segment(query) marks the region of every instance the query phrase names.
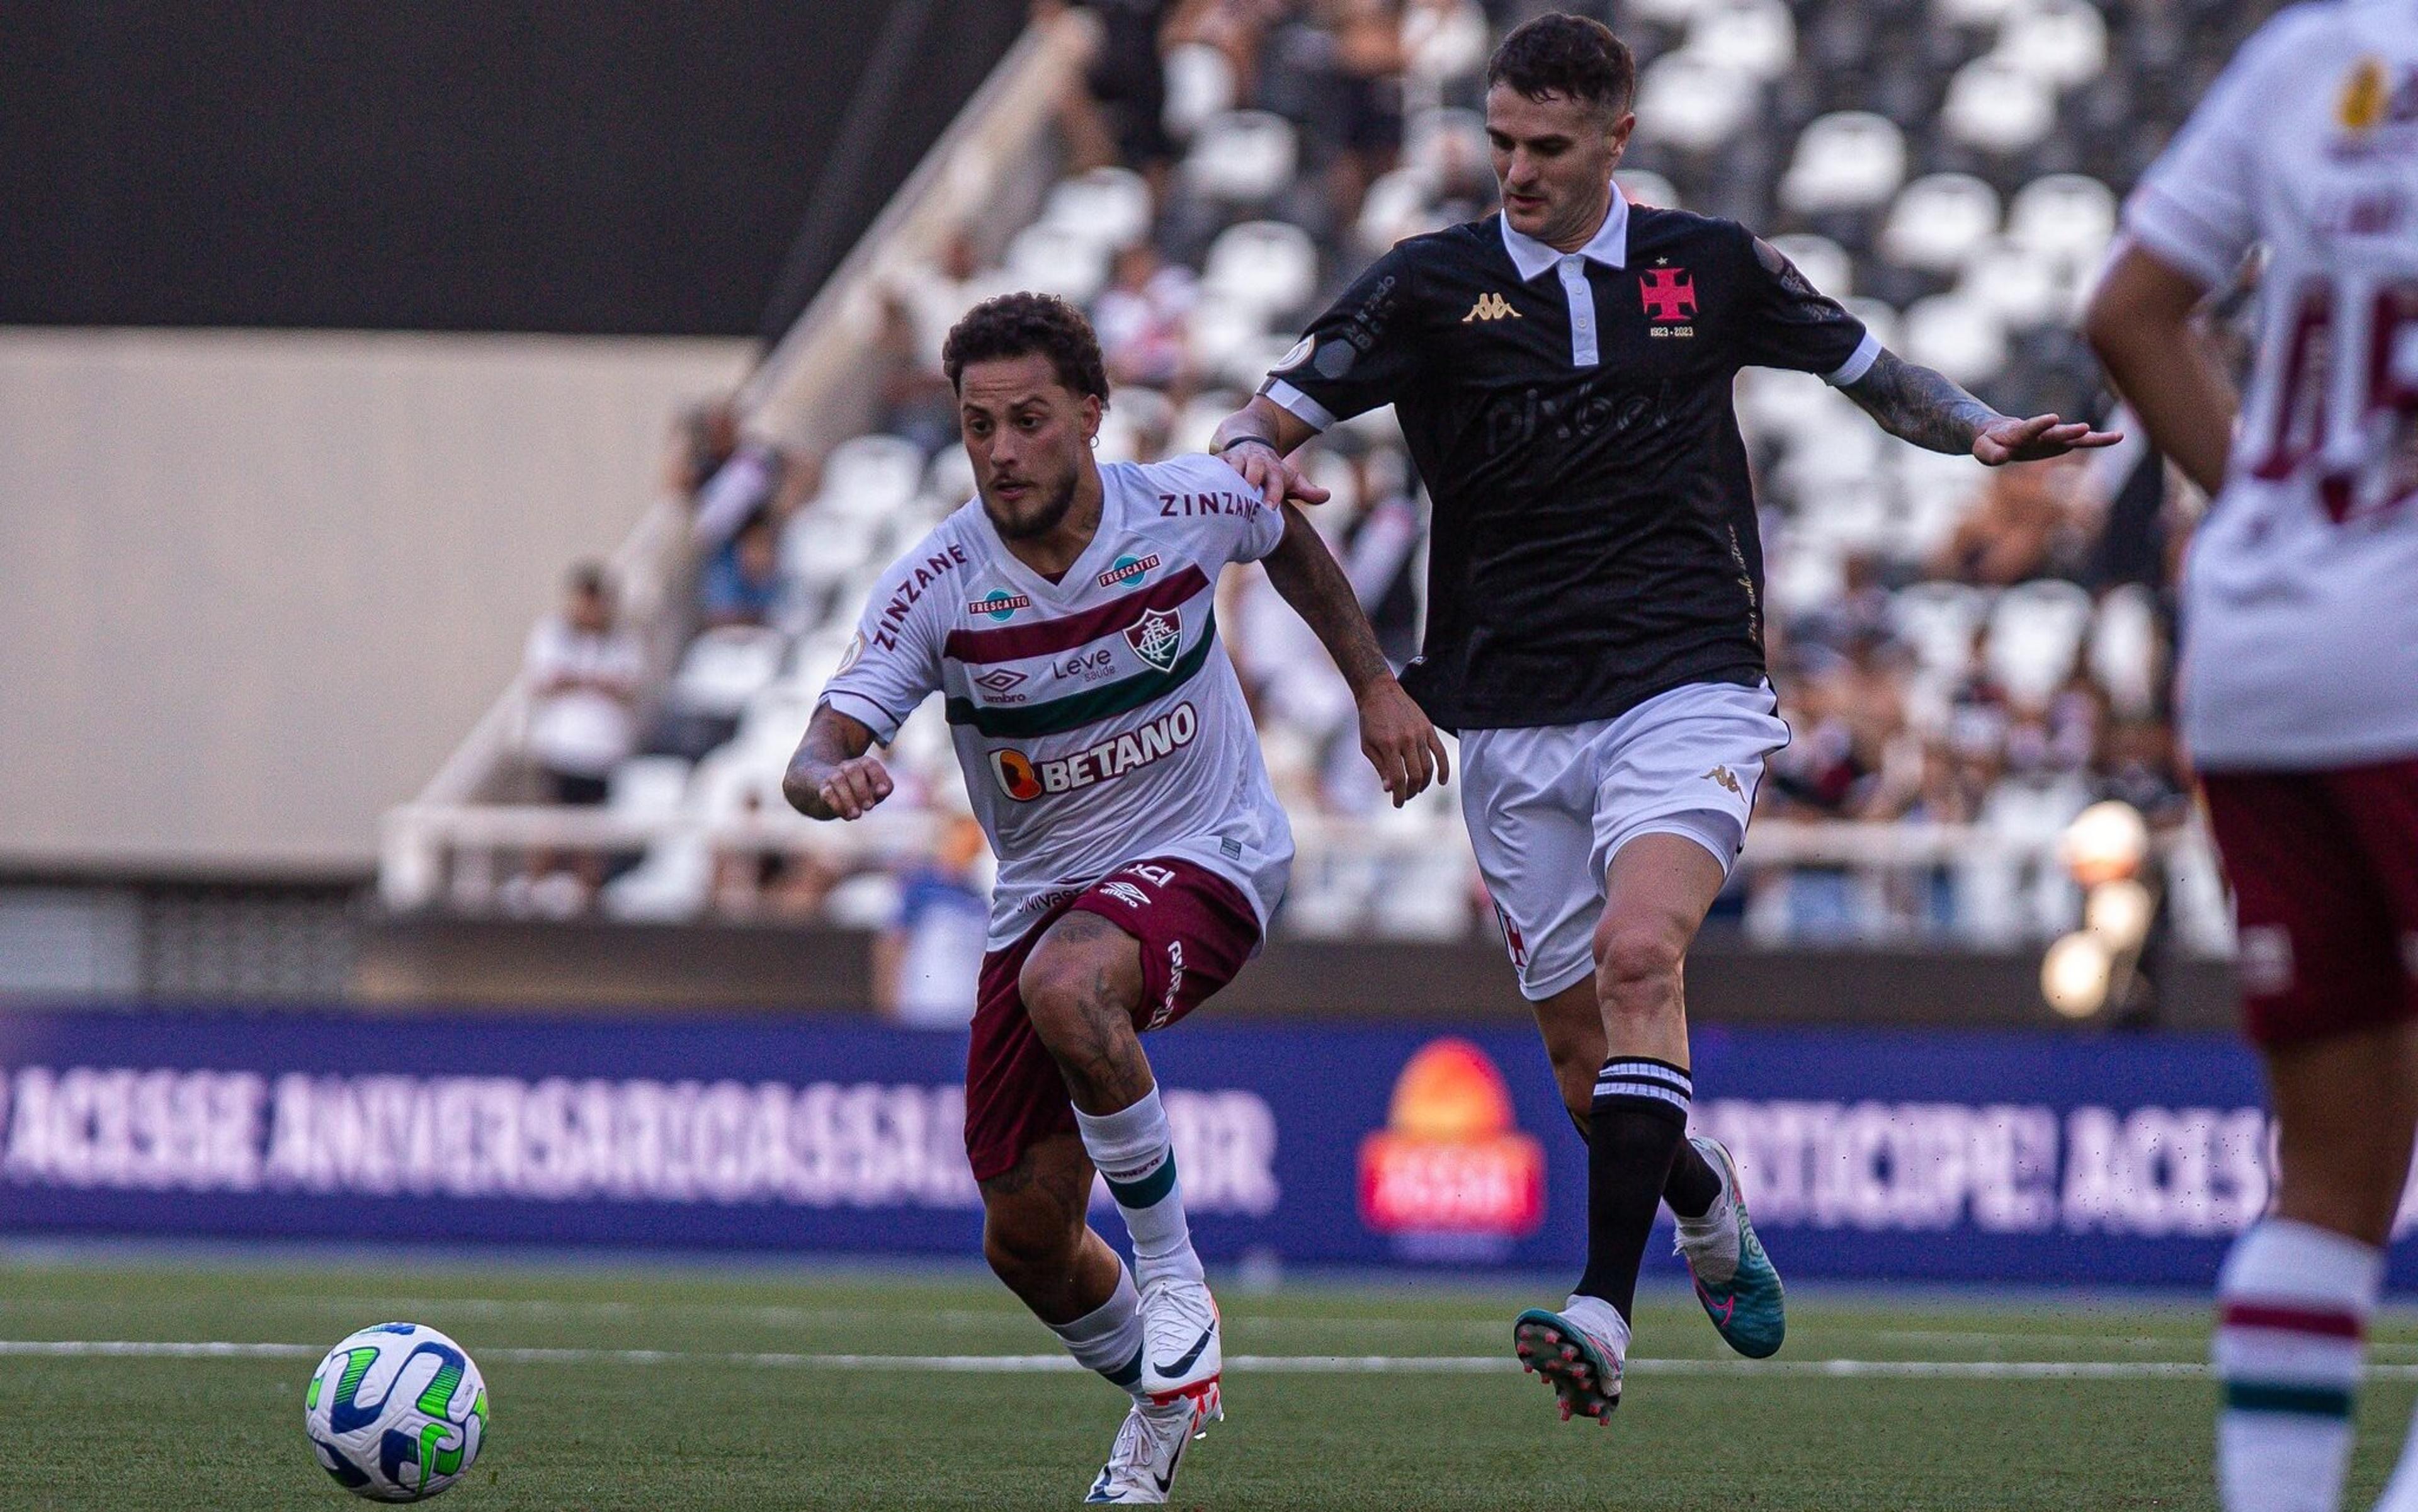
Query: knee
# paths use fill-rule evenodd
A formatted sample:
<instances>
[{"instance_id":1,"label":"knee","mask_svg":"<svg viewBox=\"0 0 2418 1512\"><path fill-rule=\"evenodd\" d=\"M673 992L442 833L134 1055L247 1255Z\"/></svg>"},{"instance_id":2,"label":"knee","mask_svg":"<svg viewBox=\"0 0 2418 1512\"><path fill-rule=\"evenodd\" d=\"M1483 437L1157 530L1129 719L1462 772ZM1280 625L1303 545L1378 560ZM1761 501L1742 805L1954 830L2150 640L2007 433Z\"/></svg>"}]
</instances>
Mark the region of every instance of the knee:
<instances>
[{"instance_id":1,"label":"knee","mask_svg":"<svg viewBox=\"0 0 2418 1512\"><path fill-rule=\"evenodd\" d=\"M1685 944L1657 927L1637 924L1607 916L1596 931L1594 945L1599 997L1608 1010L1634 1013L1653 1013L1677 999Z\"/></svg>"},{"instance_id":2,"label":"knee","mask_svg":"<svg viewBox=\"0 0 2418 1512\"><path fill-rule=\"evenodd\" d=\"M994 1202L987 1206L983 1252L994 1274L1019 1293L1046 1285L1070 1272L1079 1246L1080 1225L1070 1226L1053 1204Z\"/></svg>"},{"instance_id":3,"label":"knee","mask_svg":"<svg viewBox=\"0 0 2418 1512\"><path fill-rule=\"evenodd\" d=\"M1065 1024L1079 1015L1087 990L1087 964L1074 949L1055 948L1047 940L1029 956L1018 976L1018 991L1027 1014L1047 1043L1053 1039L1056 1027Z\"/></svg>"}]
</instances>

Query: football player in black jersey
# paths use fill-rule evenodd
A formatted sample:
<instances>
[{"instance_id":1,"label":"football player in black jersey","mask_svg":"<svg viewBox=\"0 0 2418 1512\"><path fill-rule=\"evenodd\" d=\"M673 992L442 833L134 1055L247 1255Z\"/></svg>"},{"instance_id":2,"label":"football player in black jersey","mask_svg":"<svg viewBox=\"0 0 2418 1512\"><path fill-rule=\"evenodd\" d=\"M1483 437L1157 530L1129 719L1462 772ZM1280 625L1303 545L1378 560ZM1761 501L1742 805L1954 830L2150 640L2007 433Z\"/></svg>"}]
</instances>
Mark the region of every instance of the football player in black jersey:
<instances>
[{"instance_id":1,"label":"football player in black jersey","mask_svg":"<svg viewBox=\"0 0 2418 1512\"><path fill-rule=\"evenodd\" d=\"M1739 849L1767 757L1789 739L1764 671L1761 546L1731 385L1742 366L1778 366L1824 374L1897 437L1997 466L2118 440L2056 416L2005 417L1935 372L1900 360L1770 247L1734 222L1628 203L1611 180L1631 130L1634 65L1627 47L1594 21L1550 13L1511 32L1489 64L1486 122L1504 206L1498 216L1402 241L1363 274L1217 433L1215 447L1271 498L1324 499L1285 458L1334 421L1391 403L1433 503L1426 640L1401 681L1462 744L1462 811L1570 1114L1589 1141L1588 1253L1584 1274L1561 1310L1531 1309L1515 1322L1515 1350L1553 1385L1564 1413L1607 1419L1617 1403L1638 1266L1660 1200L1671 1203L1700 1300L1731 1347L1758 1358L1779 1349L1784 1330L1781 1281L1750 1226L1730 1156L1716 1140L1686 1135L1692 1087L1681 982L1683 957Z\"/></svg>"}]
</instances>

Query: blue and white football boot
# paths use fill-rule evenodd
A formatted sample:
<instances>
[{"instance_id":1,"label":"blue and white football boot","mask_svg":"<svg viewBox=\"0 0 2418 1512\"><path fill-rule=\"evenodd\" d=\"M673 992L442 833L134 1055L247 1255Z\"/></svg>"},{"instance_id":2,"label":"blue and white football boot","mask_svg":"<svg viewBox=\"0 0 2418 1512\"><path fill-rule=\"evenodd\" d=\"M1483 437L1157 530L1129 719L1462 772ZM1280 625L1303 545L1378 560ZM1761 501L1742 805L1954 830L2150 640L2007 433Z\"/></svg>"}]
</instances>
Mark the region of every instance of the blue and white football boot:
<instances>
[{"instance_id":1,"label":"blue and white football boot","mask_svg":"<svg viewBox=\"0 0 2418 1512\"><path fill-rule=\"evenodd\" d=\"M1741 1195L1736 1165L1723 1145L1709 1137L1691 1136L1690 1142L1722 1178L1722 1192L1702 1218L1678 1220L1676 1253L1689 1264L1698 1299L1725 1343L1741 1355L1758 1359L1770 1356L1782 1348L1785 1331L1783 1282L1756 1236Z\"/></svg>"}]
</instances>

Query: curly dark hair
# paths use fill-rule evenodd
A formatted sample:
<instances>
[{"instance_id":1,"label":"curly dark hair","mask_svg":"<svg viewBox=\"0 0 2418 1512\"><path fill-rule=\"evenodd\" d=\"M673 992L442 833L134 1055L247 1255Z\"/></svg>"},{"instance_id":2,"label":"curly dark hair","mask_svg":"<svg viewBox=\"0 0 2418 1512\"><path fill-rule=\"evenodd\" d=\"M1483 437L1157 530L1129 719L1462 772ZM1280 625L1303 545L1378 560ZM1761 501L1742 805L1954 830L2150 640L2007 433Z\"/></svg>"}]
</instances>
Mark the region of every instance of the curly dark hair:
<instances>
[{"instance_id":1,"label":"curly dark hair","mask_svg":"<svg viewBox=\"0 0 2418 1512\"><path fill-rule=\"evenodd\" d=\"M1110 389L1102 353L1094 330L1083 314L1065 300L1051 295L1019 292L996 297L977 304L952 328L942 346L942 368L954 389L959 387L963 371L970 363L1039 354L1048 359L1060 382L1078 395L1108 400Z\"/></svg>"},{"instance_id":2,"label":"curly dark hair","mask_svg":"<svg viewBox=\"0 0 2418 1512\"><path fill-rule=\"evenodd\" d=\"M1488 88L1502 83L1533 100L1553 93L1602 107L1614 119L1629 112L1633 99L1637 70L1632 52L1610 29L1594 20L1563 12L1548 12L1519 26L1507 36L1492 57L1485 76Z\"/></svg>"}]
</instances>

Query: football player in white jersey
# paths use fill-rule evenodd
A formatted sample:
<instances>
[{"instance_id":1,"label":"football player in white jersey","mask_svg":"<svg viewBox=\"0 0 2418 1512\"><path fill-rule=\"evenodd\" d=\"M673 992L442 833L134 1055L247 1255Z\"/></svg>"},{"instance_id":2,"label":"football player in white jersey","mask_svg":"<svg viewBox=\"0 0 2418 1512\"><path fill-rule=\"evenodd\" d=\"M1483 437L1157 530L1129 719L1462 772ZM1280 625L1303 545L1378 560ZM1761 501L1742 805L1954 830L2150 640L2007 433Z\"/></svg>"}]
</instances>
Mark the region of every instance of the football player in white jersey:
<instances>
[{"instance_id":1,"label":"football player in white jersey","mask_svg":"<svg viewBox=\"0 0 2418 1512\"><path fill-rule=\"evenodd\" d=\"M1297 511L1271 509L1225 462L1204 456L1100 466L1091 452L1109 393L1100 350L1082 314L1055 298L1016 293L979 305L952 330L943 352L979 493L900 558L867 604L850 657L826 686L784 783L790 802L814 818L857 819L892 793L893 779L871 752L932 692L941 692L972 803L1001 862L968 1064L965 1139L986 1209L985 1253L995 1271L1083 1363L1131 1393L1133 1402L1089 1502L1163 1503L1185 1444L1221 1413L1218 1316L1189 1239L1166 1116L1139 1033L1178 1020L1232 978L1259 946L1293 851L1235 674L1216 634L1215 583L1227 562L1258 560L1335 659L1356 695L1364 749L1398 805L1446 774L1442 741L1392 676L1346 577ZM1085 1219L1095 1168L1123 1212L1136 1256L1132 1274Z\"/></svg>"},{"instance_id":2,"label":"football player in white jersey","mask_svg":"<svg viewBox=\"0 0 2418 1512\"><path fill-rule=\"evenodd\" d=\"M2246 1029L2265 1060L2279 1138L2273 1212L2237 1243L2221 1275L2215 1361L2226 1389L2217 1443L2222 1500L2232 1512L2332 1512L2341 1497L2364 1336L2418 1127L2418 0L2339 0L2285 10L2249 40L2127 206L2124 239L2092 300L2087 329L2114 380L2156 441L2215 501L2192 543L2184 581L2181 721L2236 895ZM2191 328L2196 307L2262 241L2267 248L2256 367L2241 400ZM2418 1512L2418 1463L2406 1456L2382 1504Z\"/></svg>"}]
</instances>

